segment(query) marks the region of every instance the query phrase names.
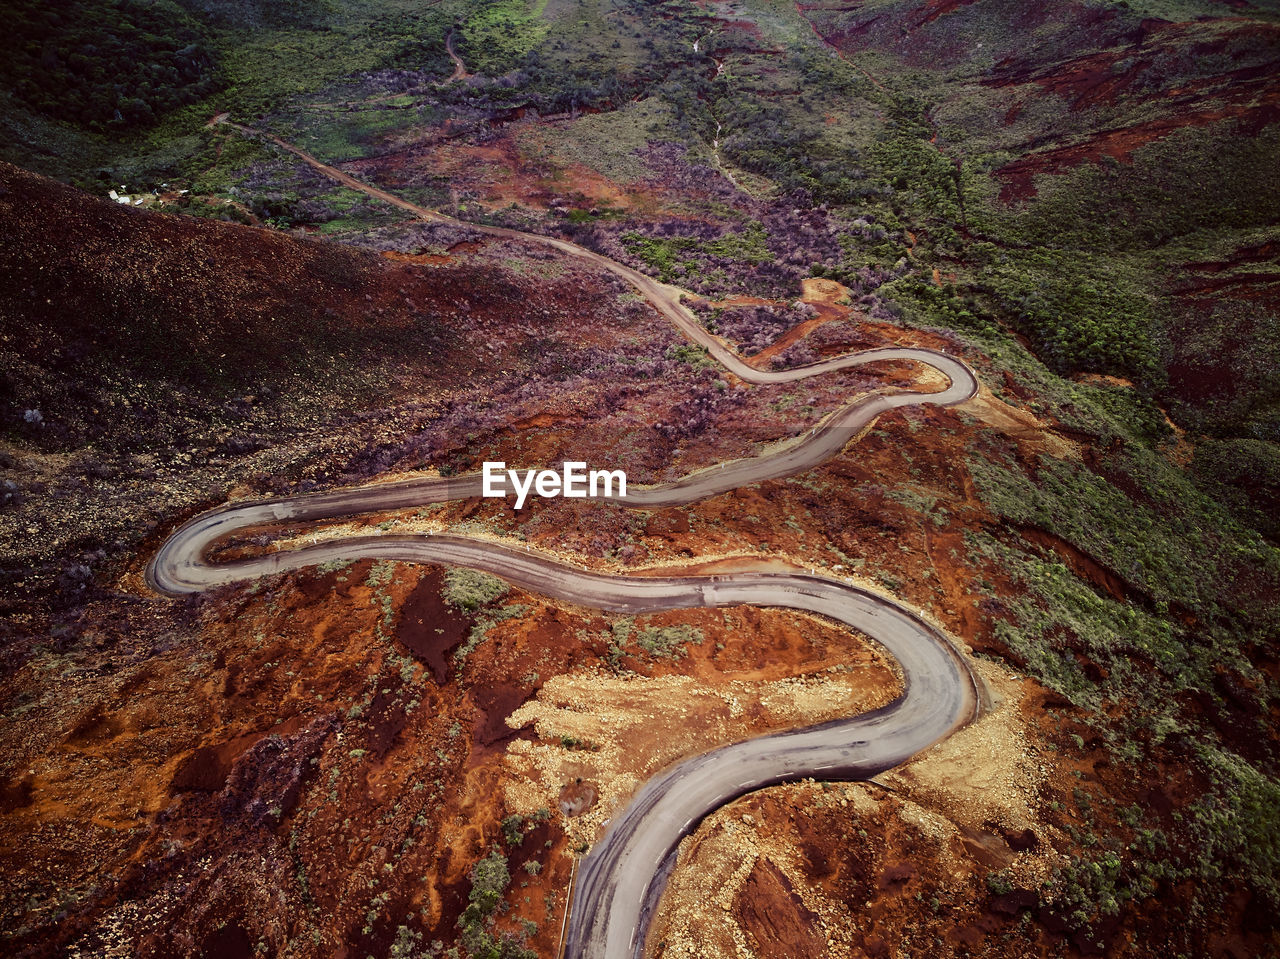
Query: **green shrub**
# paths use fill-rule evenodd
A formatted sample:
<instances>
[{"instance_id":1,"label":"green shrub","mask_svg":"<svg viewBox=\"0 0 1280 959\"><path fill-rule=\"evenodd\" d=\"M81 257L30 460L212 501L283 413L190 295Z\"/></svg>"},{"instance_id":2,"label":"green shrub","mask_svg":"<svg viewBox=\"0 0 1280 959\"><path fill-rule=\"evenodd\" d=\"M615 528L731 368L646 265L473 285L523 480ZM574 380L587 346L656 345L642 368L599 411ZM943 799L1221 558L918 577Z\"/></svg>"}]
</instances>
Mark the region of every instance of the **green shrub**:
<instances>
[{"instance_id":1,"label":"green shrub","mask_svg":"<svg viewBox=\"0 0 1280 959\"><path fill-rule=\"evenodd\" d=\"M506 595L509 591L509 586L502 580L485 572L458 567L445 571L445 585L442 595L447 603L465 612L471 613L488 604Z\"/></svg>"},{"instance_id":2,"label":"green shrub","mask_svg":"<svg viewBox=\"0 0 1280 959\"><path fill-rule=\"evenodd\" d=\"M218 65L208 30L174 3L131 0L73 1L56 4L19 0L6 5L3 47L0 51L0 82L34 110L82 128L102 131L149 126L171 109L194 102L214 90L219 81Z\"/></svg>"}]
</instances>

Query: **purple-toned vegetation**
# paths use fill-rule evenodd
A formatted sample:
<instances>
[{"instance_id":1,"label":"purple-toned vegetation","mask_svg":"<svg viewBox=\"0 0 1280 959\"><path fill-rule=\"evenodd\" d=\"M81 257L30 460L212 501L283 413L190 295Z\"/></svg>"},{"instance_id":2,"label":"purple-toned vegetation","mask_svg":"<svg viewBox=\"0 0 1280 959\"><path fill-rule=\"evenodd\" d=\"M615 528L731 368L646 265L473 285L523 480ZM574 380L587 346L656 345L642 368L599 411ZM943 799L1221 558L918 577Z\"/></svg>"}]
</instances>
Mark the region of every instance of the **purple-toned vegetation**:
<instances>
[{"instance_id":1,"label":"purple-toned vegetation","mask_svg":"<svg viewBox=\"0 0 1280 959\"><path fill-rule=\"evenodd\" d=\"M645 164L654 171L653 186L686 196L689 207L708 211L697 219L686 217L640 222L613 219L561 224L561 231L585 247L713 299L744 294L775 298L797 295L805 276L833 274L850 281L858 294L870 293L902 270L865 267L855 271L846 266L847 251L895 240L898 235L862 215L852 221L800 193L767 201L755 199L738 190L714 168L690 160L682 147L667 144L651 146L644 154Z\"/></svg>"},{"instance_id":2,"label":"purple-toned vegetation","mask_svg":"<svg viewBox=\"0 0 1280 959\"><path fill-rule=\"evenodd\" d=\"M706 430L725 412L742 405L744 398L741 391L728 389L726 384L713 370L705 370L701 381L692 385L681 402L676 405L664 421L656 424L655 429L658 434L669 440L683 439L697 436Z\"/></svg>"},{"instance_id":3,"label":"purple-toned vegetation","mask_svg":"<svg viewBox=\"0 0 1280 959\"><path fill-rule=\"evenodd\" d=\"M771 358L771 365L776 369L785 369L799 367L818 362L821 358L806 340L801 340Z\"/></svg>"},{"instance_id":4,"label":"purple-toned vegetation","mask_svg":"<svg viewBox=\"0 0 1280 959\"><path fill-rule=\"evenodd\" d=\"M785 306L759 305L742 305L719 308L704 302L693 304L693 309L708 330L721 336L736 346L743 355L750 356L758 353L769 346L790 329L816 315L816 310L810 305L798 302Z\"/></svg>"},{"instance_id":5,"label":"purple-toned vegetation","mask_svg":"<svg viewBox=\"0 0 1280 959\"><path fill-rule=\"evenodd\" d=\"M394 252L404 254L416 254L426 251L437 251L446 250L460 243L482 242L486 237L483 233L465 225L440 222L413 221L405 224L396 224L350 237L346 241L349 245L377 252Z\"/></svg>"},{"instance_id":6,"label":"purple-toned vegetation","mask_svg":"<svg viewBox=\"0 0 1280 959\"><path fill-rule=\"evenodd\" d=\"M434 465L446 473L470 471L480 466L475 453L515 421L544 412L562 397L587 389L596 397L596 410L607 415L623 410L629 397L644 393L653 383L684 397L657 425L629 423L625 418L619 421L619 429L649 433L670 441L699 435L715 422L716 417L742 403L740 392L728 389L716 368L692 363L671 347L679 344L674 337L662 337L655 343L667 353L631 355L595 346L571 347L548 337L530 323L503 331L511 340L497 339L496 347L538 351L539 356L528 380L487 396L459 398L437 406L407 405L399 411L405 426L401 437L391 442L370 445L348 460L342 482L356 482L396 469ZM648 309L639 303L628 305L643 315Z\"/></svg>"}]
</instances>

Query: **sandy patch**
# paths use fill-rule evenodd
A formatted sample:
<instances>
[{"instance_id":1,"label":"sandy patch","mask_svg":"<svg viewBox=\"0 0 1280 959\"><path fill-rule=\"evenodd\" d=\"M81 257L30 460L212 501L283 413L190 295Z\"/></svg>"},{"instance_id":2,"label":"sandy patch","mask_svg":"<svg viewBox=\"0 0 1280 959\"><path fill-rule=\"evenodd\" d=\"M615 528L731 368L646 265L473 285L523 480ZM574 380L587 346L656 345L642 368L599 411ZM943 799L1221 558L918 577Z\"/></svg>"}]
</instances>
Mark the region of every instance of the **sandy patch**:
<instances>
[{"instance_id":1,"label":"sandy patch","mask_svg":"<svg viewBox=\"0 0 1280 959\"><path fill-rule=\"evenodd\" d=\"M973 660L972 664L992 693L996 703L976 721L952 735L900 769L879 777L901 794L922 805L944 810L954 822L975 827L994 823L1011 830L1022 830L1036 823L1035 796L1048 770L1029 740L1020 705L1030 683L991 663Z\"/></svg>"},{"instance_id":2,"label":"sandy patch","mask_svg":"<svg viewBox=\"0 0 1280 959\"><path fill-rule=\"evenodd\" d=\"M852 650L847 662L813 673L769 681L731 680L713 686L688 676L617 676L599 671L558 676L547 682L536 697L507 718L514 729L532 728L540 741L516 740L510 745L506 759L511 778L506 790L508 807L523 812L555 806L564 784L581 780L596 789L598 799L589 811L567 823L566 830L576 841L594 841L606 821L618 813L643 782L678 759L770 730L802 726L865 712L890 702L901 688L885 657L868 645Z\"/></svg>"},{"instance_id":3,"label":"sandy patch","mask_svg":"<svg viewBox=\"0 0 1280 959\"><path fill-rule=\"evenodd\" d=\"M985 424L1008 436L1022 447L1036 453L1045 453L1059 459L1080 459L1081 455L1079 446L1067 439L1050 431L1049 427L1031 413L1005 403L994 396L984 384L977 395L957 408L969 413Z\"/></svg>"}]
</instances>

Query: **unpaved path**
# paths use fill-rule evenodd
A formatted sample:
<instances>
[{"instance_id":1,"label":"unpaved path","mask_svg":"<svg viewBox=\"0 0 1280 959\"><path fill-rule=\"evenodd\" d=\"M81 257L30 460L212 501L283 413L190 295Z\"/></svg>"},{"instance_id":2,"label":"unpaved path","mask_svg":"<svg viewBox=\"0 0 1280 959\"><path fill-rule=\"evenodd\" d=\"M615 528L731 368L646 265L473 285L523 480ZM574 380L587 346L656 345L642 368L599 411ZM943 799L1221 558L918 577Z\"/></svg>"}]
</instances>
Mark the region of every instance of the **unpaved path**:
<instances>
[{"instance_id":1,"label":"unpaved path","mask_svg":"<svg viewBox=\"0 0 1280 959\"><path fill-rule=\"evenodd\" d=\"M455 82L466 78L470 76L463 61L456 53L453 47L453 40L455 31L451 30L446 37L445 48L447 53L455 65L455 69L449 78L445 82Z\"/></svg>"}]
</instances>

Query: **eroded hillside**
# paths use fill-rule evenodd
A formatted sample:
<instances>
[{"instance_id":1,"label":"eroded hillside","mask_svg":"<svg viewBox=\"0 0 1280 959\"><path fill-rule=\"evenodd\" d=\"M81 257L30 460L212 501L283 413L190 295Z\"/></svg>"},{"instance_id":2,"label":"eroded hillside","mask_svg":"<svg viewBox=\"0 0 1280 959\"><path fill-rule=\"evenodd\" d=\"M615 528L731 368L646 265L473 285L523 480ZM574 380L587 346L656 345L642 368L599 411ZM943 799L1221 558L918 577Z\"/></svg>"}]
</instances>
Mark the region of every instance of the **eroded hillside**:
<instances>
[{"instance_id":1,"label":"eroded hillside","mask_svg":"<svg viewBox=\"0 0 1280 959\"><path fill-rule=\"evenodd\" d=\"M727 571L748 560L849 578L917 608L969 648L994 700L979 722L874 784L806 783L758 791L713 815L687 839L649 940L650 955L1265 955L1277 949L1277 630L1275 314L1275 20L1248 4L871 3L441 5L369 28L366 43L316 58L385 7L328 6L322 30L242 4L213 4L215 32L254 27L253 39L218 60L237 83L189 115L170 114L127 164L147 211L100 201L11 167L3 168L0 318L5 675L0 854L6 859L5 948L18 955L555 955L573 864L645 779L675 759L751 735L883 706L902 680L877 646L815 618L747 607L622 618L521 592L482 575L390 562L337 563L172 601L147 591L141 573L163 537L185 519L220 503L420 474L464 474L490 458L533 467L577 458L657 483L803 435L849 398L873 389L939 388L923 367L898 362L782 385L750 386L728 375L615 276L539 245L421 221L362 190L359 180L461 218L568 238L687 290L696 315L760 367L780 368L879 345L920 345L964 357L984 386L965 406L892 412L823 467L664 511L541 499L523 510L480 499L245 533L220 547L223 558L341 536L453 531L531 547L599 571ZM357 179L343 183L260 135L209 119L217 107ZM179 128L184 159L151 150ZM108 166L94 192L125 175Z\"/></svg>"}]
</instances>

